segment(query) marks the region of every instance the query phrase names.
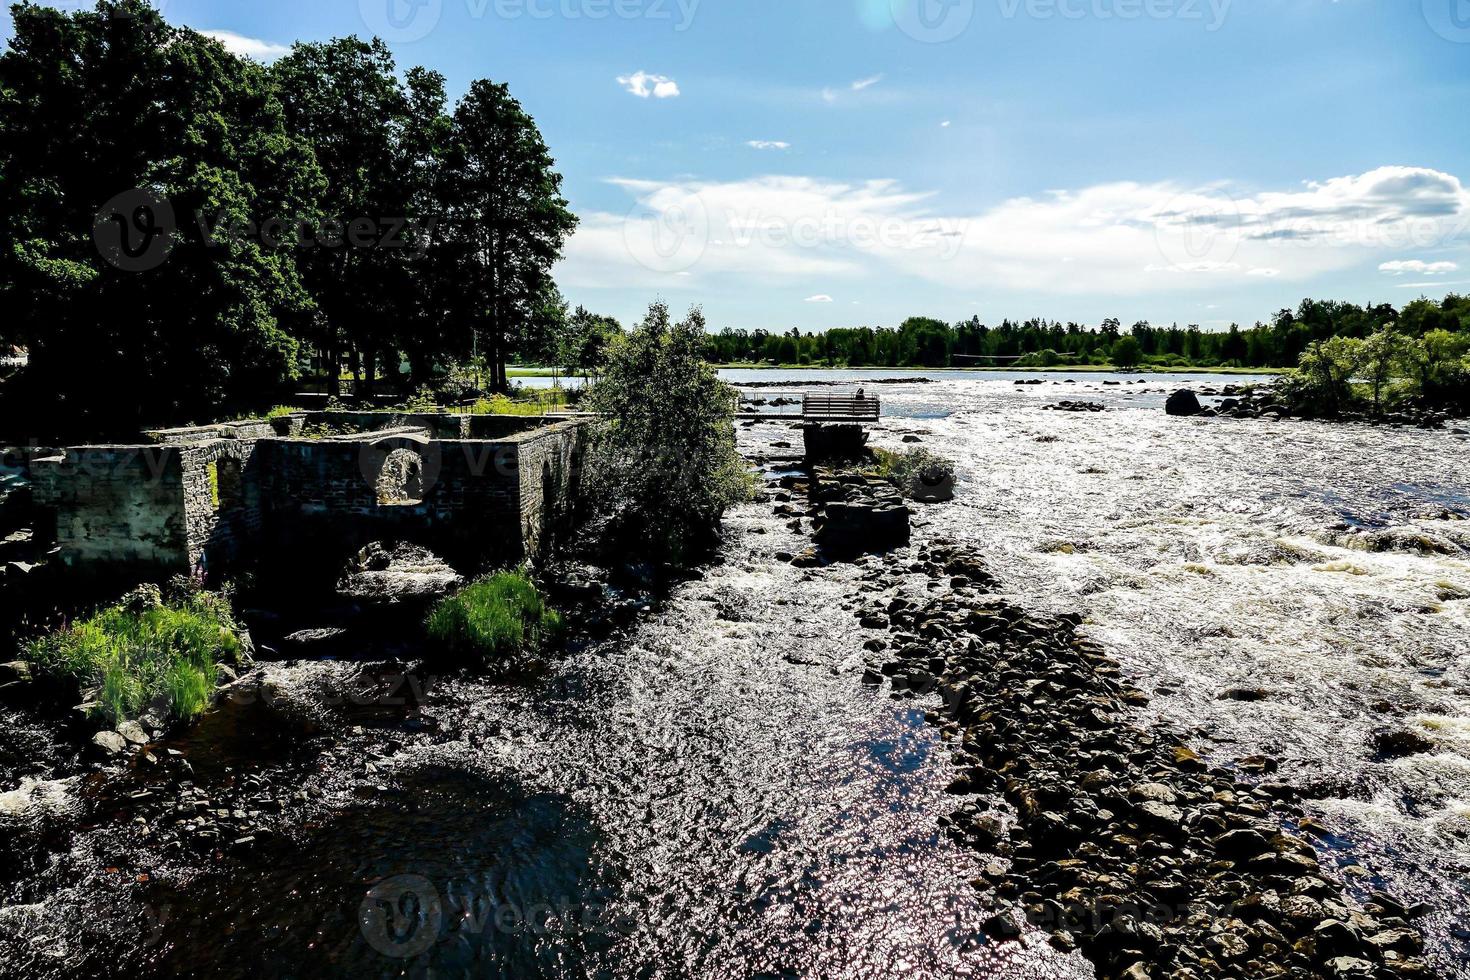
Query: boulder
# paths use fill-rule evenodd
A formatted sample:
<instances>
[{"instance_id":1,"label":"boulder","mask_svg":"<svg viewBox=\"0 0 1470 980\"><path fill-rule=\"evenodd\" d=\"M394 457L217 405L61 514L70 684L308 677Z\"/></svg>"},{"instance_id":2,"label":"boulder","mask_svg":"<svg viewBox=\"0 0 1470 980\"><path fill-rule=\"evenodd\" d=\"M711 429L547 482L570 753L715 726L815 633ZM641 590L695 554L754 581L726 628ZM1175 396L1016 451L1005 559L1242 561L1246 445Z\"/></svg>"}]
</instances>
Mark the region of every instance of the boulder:
<instances>
[{"instance_id":1,"label":"boulder","mask_svg":"<svg viewBox=\"0 0 1470 980\"><path fill-rule=\"evenodd\" d=\"M462 583L462 579L455 570L433 553L419 546L405 543L390 545L374 543L367 546L352 560L338 584L338 593L353 600L391 605L409 601L425 602L441 596Z\"/></svg>"},{"instance_id":2,"label":"boulder","mask_svg":"<svg viewBox=\"0 0 1470 980\"><path fill-rule=\"evenodd\" d=\"M128 742L123 736L114 731L102 731L93 736L91 743L95 752L104 757L114 757L120 755L128 749Z\"/></svg>"},{"instance_id":3,"label":"boulder","mask_svg":"<svg viewBox=\"0 0 1470 980\"><path fill-rule=\"evenodd\" d=\"M1434 748L1434 743L1427 737L1410 729L1387 729L1375 733L1373 737L1373 747L1382 756L1388 758L1401 757L1426 752Z\"/></svg>"},{"instance_id":4,"label":"boulder","mask_svg":"<svg viewBox=\"0 0 1470 980\"><path fill-rule=\"evenodd\" d=\"M1168 415L1175 416L1191 416L1201 414L1202 408L1196 395L1191 389L1178 389L1167 398L1165 408Z\"/></svg>"}]
</instances>

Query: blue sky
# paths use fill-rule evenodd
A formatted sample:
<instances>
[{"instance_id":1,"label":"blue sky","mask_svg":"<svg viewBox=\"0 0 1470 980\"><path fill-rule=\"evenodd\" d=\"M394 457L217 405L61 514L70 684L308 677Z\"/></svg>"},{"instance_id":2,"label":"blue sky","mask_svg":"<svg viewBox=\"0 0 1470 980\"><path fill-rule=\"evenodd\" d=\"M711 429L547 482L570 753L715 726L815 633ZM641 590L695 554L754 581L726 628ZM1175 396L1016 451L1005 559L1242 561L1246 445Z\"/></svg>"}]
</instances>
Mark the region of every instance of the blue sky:
<instances>
[{"instance_id":1,"label":"blue sky","mask_svg":"<svg viewBox=\"0 0 1470 980\"><path fill-rule=\"evenodd\" d=\"M819 329L840 325L891 325L911 314L987 320L1041 315L1095 324L1107 316L1218 327L1263 318L1307 295L1395 303L1470 286L1470 0L309 0L165 0L165 17L201 30L231 33L230 44L264 59L295 40L383 32L402 65L423 64L445 73L456 96L477 76L505 82L538 121L565 177L565 192L583 222L556 274L567 299L630 321L657 294L678 307L702 302L712 326Z\"/></svg>"}]
</instances>

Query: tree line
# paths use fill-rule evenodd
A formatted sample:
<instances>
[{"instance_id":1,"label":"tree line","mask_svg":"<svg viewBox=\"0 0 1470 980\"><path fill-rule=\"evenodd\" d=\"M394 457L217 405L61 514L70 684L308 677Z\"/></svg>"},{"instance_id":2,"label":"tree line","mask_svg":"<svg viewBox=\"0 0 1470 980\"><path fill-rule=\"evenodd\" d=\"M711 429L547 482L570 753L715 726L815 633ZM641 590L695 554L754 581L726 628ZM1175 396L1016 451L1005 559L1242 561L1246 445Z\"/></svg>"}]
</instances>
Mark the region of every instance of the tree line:
<instances>
[{"instance_id":1,"label":"tree line","mask_svg":"<svg viewBox=\"0 0 1470 980\"><path fill-rule=\"evenodd\" d=\"M168 23L144 0L101 0L94 10L67 12L26 3L13 6L14 33L0 62L0 300L7 312L6 341L28 348L31 364L2 390L10 404L46 408L56 431L122 432L146 423L208 418L265 403L304 371L370 381L408 364L414 381L478 354L487 366L487 387L506 389L506 361L544 348L569 316L549 274L576 222L561 192L561 178L533 120L502 84L477 79L451 108L442 75L417 66L401 73L383 42L352 37L298 45L269 67L233 55L213 39Z\"/></svg>"},{"instance_id":2,"label":"tree line","mask_svg":"<svg viewBox=\"0 0 1470 980\"><path fill-rule=\"evenodd\" d=\"M1437 329L1470 336L1470 296L1449 295L1441 303L1419 298L1399 310L1390 304L1358 305L1344 302L1304 299L1295 310L1283 309L1269 321L1243 329L1234 323L1226 331L1203 331L1198 324L1158 326L1142 320L1125 329L1117 318L1106 319L1097 327L1037 318L1021 321L1006 319L996 326L988 326L975 317L954 324L927 317L909 317L896 328L835 328L822 332L721 330L706 343L706 357L714 363L771 363L839 367L947 367L1096 365L1182 367L1186 366L1294 368L1312 344L1338 337L1363 340L1391 325L1403 336L1418 337Z\"/></svg>"}]
</instances>

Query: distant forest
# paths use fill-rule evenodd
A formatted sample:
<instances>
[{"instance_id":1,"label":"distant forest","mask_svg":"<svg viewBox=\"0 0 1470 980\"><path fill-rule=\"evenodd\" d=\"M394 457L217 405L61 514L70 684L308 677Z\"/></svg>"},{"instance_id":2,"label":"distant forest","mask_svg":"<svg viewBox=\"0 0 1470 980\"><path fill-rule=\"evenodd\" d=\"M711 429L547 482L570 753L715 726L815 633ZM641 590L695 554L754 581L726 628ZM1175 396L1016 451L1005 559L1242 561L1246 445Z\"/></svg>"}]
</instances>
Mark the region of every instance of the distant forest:
<instances>
[{"instance_id":1,"label":"distant forest","mask_svg":"<svg viewBox=\"0 0 1470 980\"><path fill-rule=\"evenodd\" d=\"M911 317L895 328L836 328L818 333L723 330L709 338L706 357L714 363L770 363L832 366L951 367L986 366L993 363L1038 366L1103 364L1177 366L1224 366L1294 368L1311 343L1338 337L1362 339L1391 324L1404 336L1419 337L1434 329L1470 335L1470 296L1449 295L1441 302L1418 298L1400 310L1389 304L1360 306L1338 301L1304 299L1295 310L1283 309L1268 322L1243 329L1234 324L1226 331L1204 331L1197 324L1157 326L1142 320L1125 329L1117 318L1105 319L1099 328L1035 318L1020 323L1009 319L990 327L975 318L951 324L929 317Z\"/></svg>"}]
</instances>

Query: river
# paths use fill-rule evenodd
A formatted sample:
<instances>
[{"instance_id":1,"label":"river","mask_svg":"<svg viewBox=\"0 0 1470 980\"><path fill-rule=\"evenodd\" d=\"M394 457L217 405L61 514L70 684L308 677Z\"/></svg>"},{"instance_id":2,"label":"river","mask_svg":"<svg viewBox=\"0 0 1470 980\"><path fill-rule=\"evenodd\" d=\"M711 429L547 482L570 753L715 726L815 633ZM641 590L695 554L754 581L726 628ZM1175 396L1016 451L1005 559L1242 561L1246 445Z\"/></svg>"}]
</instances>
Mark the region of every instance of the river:
<instances>
[{"instance_id":1,"label":"river","mask_svg":"<svg viewBox=\"0 0 1470 980\"><path fill-rule=\"evenodd\" d=\"M873 584L878 558L802 571L775 558L808 542L765 502L735 508L719 561L651 608L619 639L578 647L535 684L442 681L408 717L370 718L332 738L313 727L291 751L218 753L220 721L178 741L201 786L286 777L314 801L310 822L288 829L247 857L186 861L98 816L0 894L0 940L28 948L27 972L240 976L1090 977L1088 963L1029 935L1021 949L984 944L972 886L980 858L946 839L939 820L954 807L945 745L917 702L861 685L866 633L847 606ZM1470 520L1470 444L1452 433L1308 423L1167 418L1160 405L1172 388L1240 383L1238 378L1040 374L938 372L929 383L870 384L885 406L873 443L898 449L905 434L958 462L957 499L920 510L915 537L968 541L986 556L1011 601L1037 609L1084 614L1085 626L1154 698L1144 716L1185 732L1213 763L1269 754L1324 828L1316 844L1349 885L1376 884L1434 909L1421 923L1443 975L1470 978ZM729 372L783 390L814 381L914 377L920 372ZM139 902L148 914L124 927L62 928L70 910ZM1382 758L1371 738L1384 725L1418 731L1433 748L1401 758ZM795 435L780 423L742 429L745 443L778 456ZM283 686L311 684L343 664L270 664ZM1043 411L1062 397L1105 404L1097 414Z\"/></svg>"}]
</instances>

